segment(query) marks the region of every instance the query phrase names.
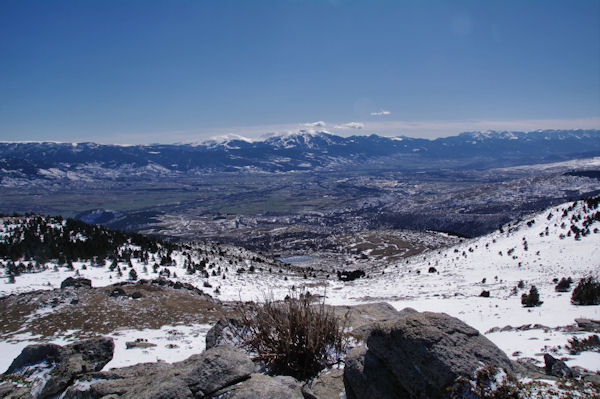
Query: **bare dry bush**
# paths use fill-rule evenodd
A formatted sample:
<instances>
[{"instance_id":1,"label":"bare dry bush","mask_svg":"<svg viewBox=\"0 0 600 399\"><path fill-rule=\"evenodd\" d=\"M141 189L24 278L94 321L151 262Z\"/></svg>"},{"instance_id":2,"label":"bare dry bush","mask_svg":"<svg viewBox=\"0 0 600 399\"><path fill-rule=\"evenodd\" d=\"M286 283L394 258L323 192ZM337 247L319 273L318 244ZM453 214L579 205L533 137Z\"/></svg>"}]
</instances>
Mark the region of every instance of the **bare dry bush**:
<instances>
[{"instance_id":1,"label":"bare dry bush","mask_svg":"<svg viewBox=\"0 0 600 399\"><path fill-rule=\"evenodd\" d=\"M324 303L312 304L309 295L286 297L285 301L275 301L269 298L263 303L253 306L240 306L240 315L245 327L240 337L246 349L257 354L257 358L265 363L269 372L273 374L289 375L301 380L307 379L317 375L324 368L338 363L343 355L347 345L343 324Z\"/></svg>"}]
</instances>

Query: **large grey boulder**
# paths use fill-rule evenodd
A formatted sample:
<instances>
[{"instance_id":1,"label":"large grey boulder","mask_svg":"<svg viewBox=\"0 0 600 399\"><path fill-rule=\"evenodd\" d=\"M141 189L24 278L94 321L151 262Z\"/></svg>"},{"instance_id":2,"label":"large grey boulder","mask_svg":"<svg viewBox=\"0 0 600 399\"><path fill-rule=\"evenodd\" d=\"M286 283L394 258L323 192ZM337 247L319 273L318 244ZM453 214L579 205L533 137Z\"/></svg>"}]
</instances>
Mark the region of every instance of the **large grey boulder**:
<instances>
[{"instance_id":1,"label":"large grey boulder","mask_svg":"<svg viewBox=\"0 0 600 399\"><path fill-rule=\"evenodd\" d=\"M564 361L554 358L551 354L544 354L545 370L546 374L557 377L562 378L574 378L574 373L567 365Z\"/></svg>"},{"instance_id":2,"label":"large grey boulder","mask_svg":"<svg viewBox=\"0 0 600 399\"><path fill-rule=\"evenodd\" d=\"M292 377L286 376L278 376L272 377L261 374L252 374L251 378L242 383L225 389L216 393L214 396L220 399L263 399L267 398L272 399L303 399L302 391L299 382Z\"/></svg>"},{"instance_id":3,"label":"large grey boulder","mask_svg":"<svg viewBox=\"0 0 600 399\"><path fill-rule=\"evenodd\" d=\"M371 303L355 305L348 305L332 306L332 309L335 315L341 319L346 321L347 325L355 329L365 325L373 324L375 322L383 322L393 320L403 315L403 312L400 312L387 302L377 302L375 303Z\"/></svg>"},{"instance_id":4,"label":"large grey boulder","mask_svg":"<svg viewBox=\"0 0 600 399\"><path fill-rule=\"evenodd\" d=\"M243 352L230 346L220 346L209 349L198 355L194 355L183 361L171 364L163 363L148 363L97 373L88 374L85 378L72 386L64 394L63 399L96 399L112 397L124 399L145 398L158 399L211 398L218 390L223 390L249 379L254 369L254 364Z\"/></svg>"},{"instance_id":5,"label":"large grey boulder","mask_svg":"<svg viewBox=\"0 0 600 399\"><path fill-rule=\"evenodd\" d=\"M358 340L365 341L372 331L379 323L392 321L417 312L414 308L405 308L400 311L396 310L392 305L384 302L358 305L348 306L349 310L346 314L347 325L352 328L351 334Z\"/></svg>"},{"instance_id":6,"label":"large grey boulder","mask_svg":"<svg viewBox=\"0 0 600 399\"><path fill-rule=\"evenodd\" d=\"M172 365L165 363L144 363L128 367L110 370L106 372L92 373L87 375L67 389L63 396L64 399L90 399L111 397L118 398L135 398L150 393L154 394L161 389L161 385L166 384L169 391L171 384L168 378L172 377ZM193 398L191 391L186 398ZM182 382L182 386L187 387ZM187 396L181 396L183 399Z\"/></svg>"},{"instance_id":7,"label":"large grey boulder","mask_svg":"<svg viewBox=\"0 0 600 399\"><path fill-rule=\"evenodd\" d=\"M345 368L343 377L346 395L347 399L366 399L409 398L410 394L402 385L387 365L381 360L368 351L366 346L361 346L351 349L346 358Z\"/></svg>"},{"instance_id":8,"label":"large grey boulder","mask_svg":"<svg viewBox=\"0 0 600 399\"><path fill-rule=\"evenodd\" d=\"M222 388L236 383L248 378L249 374L253 372L254 368L254 364L241 350L228 346L220 346L209 349L198 355L194 355L182 362L175 363L174 367L184 370L181 374L181 378L190 388L194 394L204 396L212 393Z\"/></svg>"},{"instance_id":9,"label":"large grey boulder","mask_svg":"<svg viewBox=\"0 0 600 399\"><path fill-rule=\"evenodd\" d=\"M347 356L344 377L347 399L394 398L444 398L448 389L460 375L469 378L473 376L477 369L485 365L493 365L514 374L517 370L505 353L477 331L460 320L442 313L423 312L409 314L392 321L378 324L370 333L367 339L367 347L354 348Z\"/></svg>"},{"instance_id":10,"label":"large grey boulder","mask_svg":"<svg viewBox=\"0 0 600 399\"><path fill-rule=\"evenodd\" d=\"M338 399L343 396L345 391L343 380L344 369L327 369L315 378L305 384L302 388L302 392L305 398L306 399Z\"/></svg>"},{"instance_id":11,"label":"large grey boulder","mask_svg":"<svg viewBox=\"0 0 600 399\"><path fill-rule=\"evenodd\" d=\"M191 391L184 381L174 376L170 376L163 379L158 379L151 384L141 388L139 391L134 394L130 394L122 396L124 398L165 399L193 398L194 397Z\"/></svg>"},{"instance_id":12,"label":"large grey boulder","mask_svg":"<svg viewBox=\"0 0 600 399\"><path fill-rule=\"evenodd\" d=\"M27 367L35 365L39 363L45 362L49 364L57 363L61 360L64 349L60 346L55 344L32 344L34 345L29 345L23 349L19 355L15 358L7 370L4 375L14 374Z\"/></svg>"},{"instance_id":13,"label":"large grey boulder","mask_svg":"<svg viewBox=\"0 0 600 399\"><path fill-rule=\"evenodd\" d=\"M113 358L114 344L112 338L94 338L68 345L64 347L63 358L50 373L50 378L44 387L42 392L48 396L56 394L61 392L79 376L89 372L99 371Z\"/></svg>"},{"instance_id":14,"label":"large grey boulder","mask_svg":"<svg viewBox=\"0 0 600 399\"><path fill-rule=\"evenodd\" d=\"M21 383L16 381L5 381L0 384L0 398L7 399L34 399L30 391L27 387L23 387Z\"/></svg>"},{"instance_id":15,"label":"large grey boulder","mask_svg":"<svg viewBox=\"0 0 600 399\"><path fill-rule=\"evenodd\" d=\"M239 319L233 318L220 318L211 328L207 333L205 340L207 349L222 345L227 345L238 346L240 343L240 332L243 327L243 323Z\"/></svg>"},{"instance_id":16,"label":"large grey boulder","mask_svg":"<svg viewBox=\"0 0 600 399\"><path fill-rule=\"evenodd\" d=\"M87 373L101 370L113 357L114 345L113 339L100 337L82 341L62 347L57 345L49 344L39 344L27 346L12 363L4 375L8 379L21 378L31 383L29 389L35 398L46 398L51 397L63 391L77 378Z\"/></svg>"}]
</instances>

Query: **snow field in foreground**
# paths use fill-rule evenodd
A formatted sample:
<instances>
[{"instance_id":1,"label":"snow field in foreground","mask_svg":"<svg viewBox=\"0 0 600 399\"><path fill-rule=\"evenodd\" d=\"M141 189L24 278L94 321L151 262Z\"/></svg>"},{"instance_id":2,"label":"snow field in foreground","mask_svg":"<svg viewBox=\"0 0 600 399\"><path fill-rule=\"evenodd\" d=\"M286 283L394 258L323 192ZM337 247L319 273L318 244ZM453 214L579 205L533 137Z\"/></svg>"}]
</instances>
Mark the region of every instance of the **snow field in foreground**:
<instances>
[{"instance_id":1,"label":"snow field in foreground","mask_svg":"<svg viewBox=\"0 0 600 399\"><path fill-rule=\"evenodd\" d=\"M114 368L124 367L140 363L163 361L170 363L185 360L191 355L201 353L205 348L205 337L211 326L207 324L196 324L187 326L182 325L172 326L166 325L158 329L151 329L137 330L133 329L123 330L117 330L105 336L113 338L115 345L113 358L103 369L104 371ZM0 341L0 372L5 371L26 346L30 344L39 343L35 336L28 334L23 334L12 337L11 341ZM44 342L65 345L79 340L73 337L75 331L67 331L61 335ZM141 339L156 345L146 348L135 348L127 349L126 343L135 341Z\"/></svg>"}]
</instances>

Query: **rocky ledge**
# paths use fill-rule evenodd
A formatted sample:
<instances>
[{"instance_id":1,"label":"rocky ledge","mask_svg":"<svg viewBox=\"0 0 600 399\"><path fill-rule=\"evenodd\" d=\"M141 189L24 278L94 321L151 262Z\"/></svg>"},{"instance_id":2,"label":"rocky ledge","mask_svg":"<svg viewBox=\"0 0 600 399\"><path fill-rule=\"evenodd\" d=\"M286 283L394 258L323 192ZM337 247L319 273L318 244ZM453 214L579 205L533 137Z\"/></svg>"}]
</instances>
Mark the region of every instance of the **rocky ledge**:
<instances>
[{"instance_id":1,"label":"rocky ledge","mask_svg":"<svg viewBox=\"0 0 600 399\"><path fill-rule=\"evenodd\" d=\"M144 398L148 399L187 398L215 398L232 399L249 398L298 399L303 398L300 383L291 377L281 376L273 377L254 373L254 364L241 350L228 346L215 347L176 363L145 363L103 372L98 372L112 357L112 339L87 340L72 346L61 347L56 345L33 345L26 348L4 375L4 381L0 386L0 395L4 398L51 398L60 393L60 399L89 399Z\"/></svg>"},{"instance_id":2,"label":"rocky ledge","mask_svg":"<svg viewBox=\"0 0 600 399\"><path fill-rule=\"evenodd\" d=\"M114 344L110 338L89 339L65 346L43 344L27 346L3 375L0 385L0 397L15 399L33 398L90 399L147 398L151 399L190 398L248 399L273 398L339 399L344 393L348 399L437 398L485 398L488 384L480 387L482 380L494 382L497 375L510 376L527 376L533 379L571 381L581 395L572 397L588 397L599 394L597 376L589 375L584 378L561 361L546 355L546 368L512 362L501 350L476 330L457 319L442 313L420 312L409 309L398 312L386 303L335 308L336 313L345 315L359 345L349 351L343 368L324 370L316 379L302 382L288 376L271 376L260 372L260 367L232 340L231 329L239 327L232 319L219 321L207 336L207 350L176 363L148 363L100 372L113 356ZM504 388L518 391L523 385L514 383Z\"/></svg>"}]
</instances>

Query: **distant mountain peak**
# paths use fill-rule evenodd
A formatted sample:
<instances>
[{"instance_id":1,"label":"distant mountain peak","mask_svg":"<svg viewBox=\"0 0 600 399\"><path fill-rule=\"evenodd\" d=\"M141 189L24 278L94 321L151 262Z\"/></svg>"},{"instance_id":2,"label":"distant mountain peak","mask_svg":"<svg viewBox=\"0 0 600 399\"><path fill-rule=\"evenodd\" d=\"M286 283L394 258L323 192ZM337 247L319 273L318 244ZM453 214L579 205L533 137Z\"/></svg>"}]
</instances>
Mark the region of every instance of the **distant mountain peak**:
<instances>
[{"instance_id":1,"label":"distant mountain peak","mask_svg":"<svg viewBox=\"0 0 600 399\"><path fill-rule=\"evenodd\" d=\"M259 143L275 143L279 142L294 143L307 143L314 138L324 138L328 136L334 137L335 135L325 130L301 129L294 132L277 132L267 133L255 138L250 138L236 134L230 134L214 136L202 141L186 143L178 143L174 145L178 145L205 146L211 148L222 146L226 147L229 143L234 142Z\"/></svg>"},{"instance_id":2,"label":"distant mountain peak","mask_svg":"<svg viewBox=\"0 0 600 399\"><path fill-rule=\"evenodd\" d=\"M487 130L485 131L474 131L461 133L458 137L467 137L480 140L485 139L507 139L512 140L517 139L527 134L523 132L507 131L503 131Z\"/></svg>"},{"instance_id":3,"label":"distant mountain peak","mask_svg":"<svg viewBox=\"0 0 600 399\"><path fill-rule=\"evenodd\" d=\"M88 143L0 143L0 163L4 173L0 178L0 184L26 185L28 181L67 178L89 181L99 178L118 178L134 176L164 176L173 174L227 171L285 172L299 170L315 170L363 167L366 163L385 164L401 169L434 168L448 162L455 167L504 167L600 156L600 130L550 130L526 132L492 131L466 132L459 135L432 140L406 137L386 137L373 134L342 137L321 129L308 128L303 130L281 134L271 134L254 139L234 134L218 136L199 143L135 145L129 146Z\"/></svg>"},{"instance_id":4,"label":"distant mountain peak","mask_svg":"<svg viewBox=\"0 0 600 399\"><path fill-rule=\"evenodd\" d=\"M229 143L233 141L241 141L251 143L256 140L240 135L236 134L226 134L224 135L218 135L210 137L204 140L189 142L180 142L173 145L187 145L195 147L202 146L211 147L215 147Z\"/></svg>"},{"instance_id":5,"label":"distant mountain peak","mask_svg":"<svg viewBox=\"0 0 600 399\"><path fill-rule=\"evenodd\" d=\"M334 139L342 137L336 136L325 130L303 129L297 132L294 132L264 136L263 143L280 148L295 148L300 147L309 148L313 148L324 145L332 144Z\"/></svg>"},{"instance_id":6,"label":"distant mountain peak","mask_svg":"<svg viewBox=\"0 0 600 399\"><path fill-rule=\"evenodd\" d=\"M309 138L329 136L336 136L330 132L326 130L305 129L301 129L293 132L288 132L268 133L260 136L259 140L264 141L276 139L298 138L300 137Z\"/></svg>"}]
</instances>

